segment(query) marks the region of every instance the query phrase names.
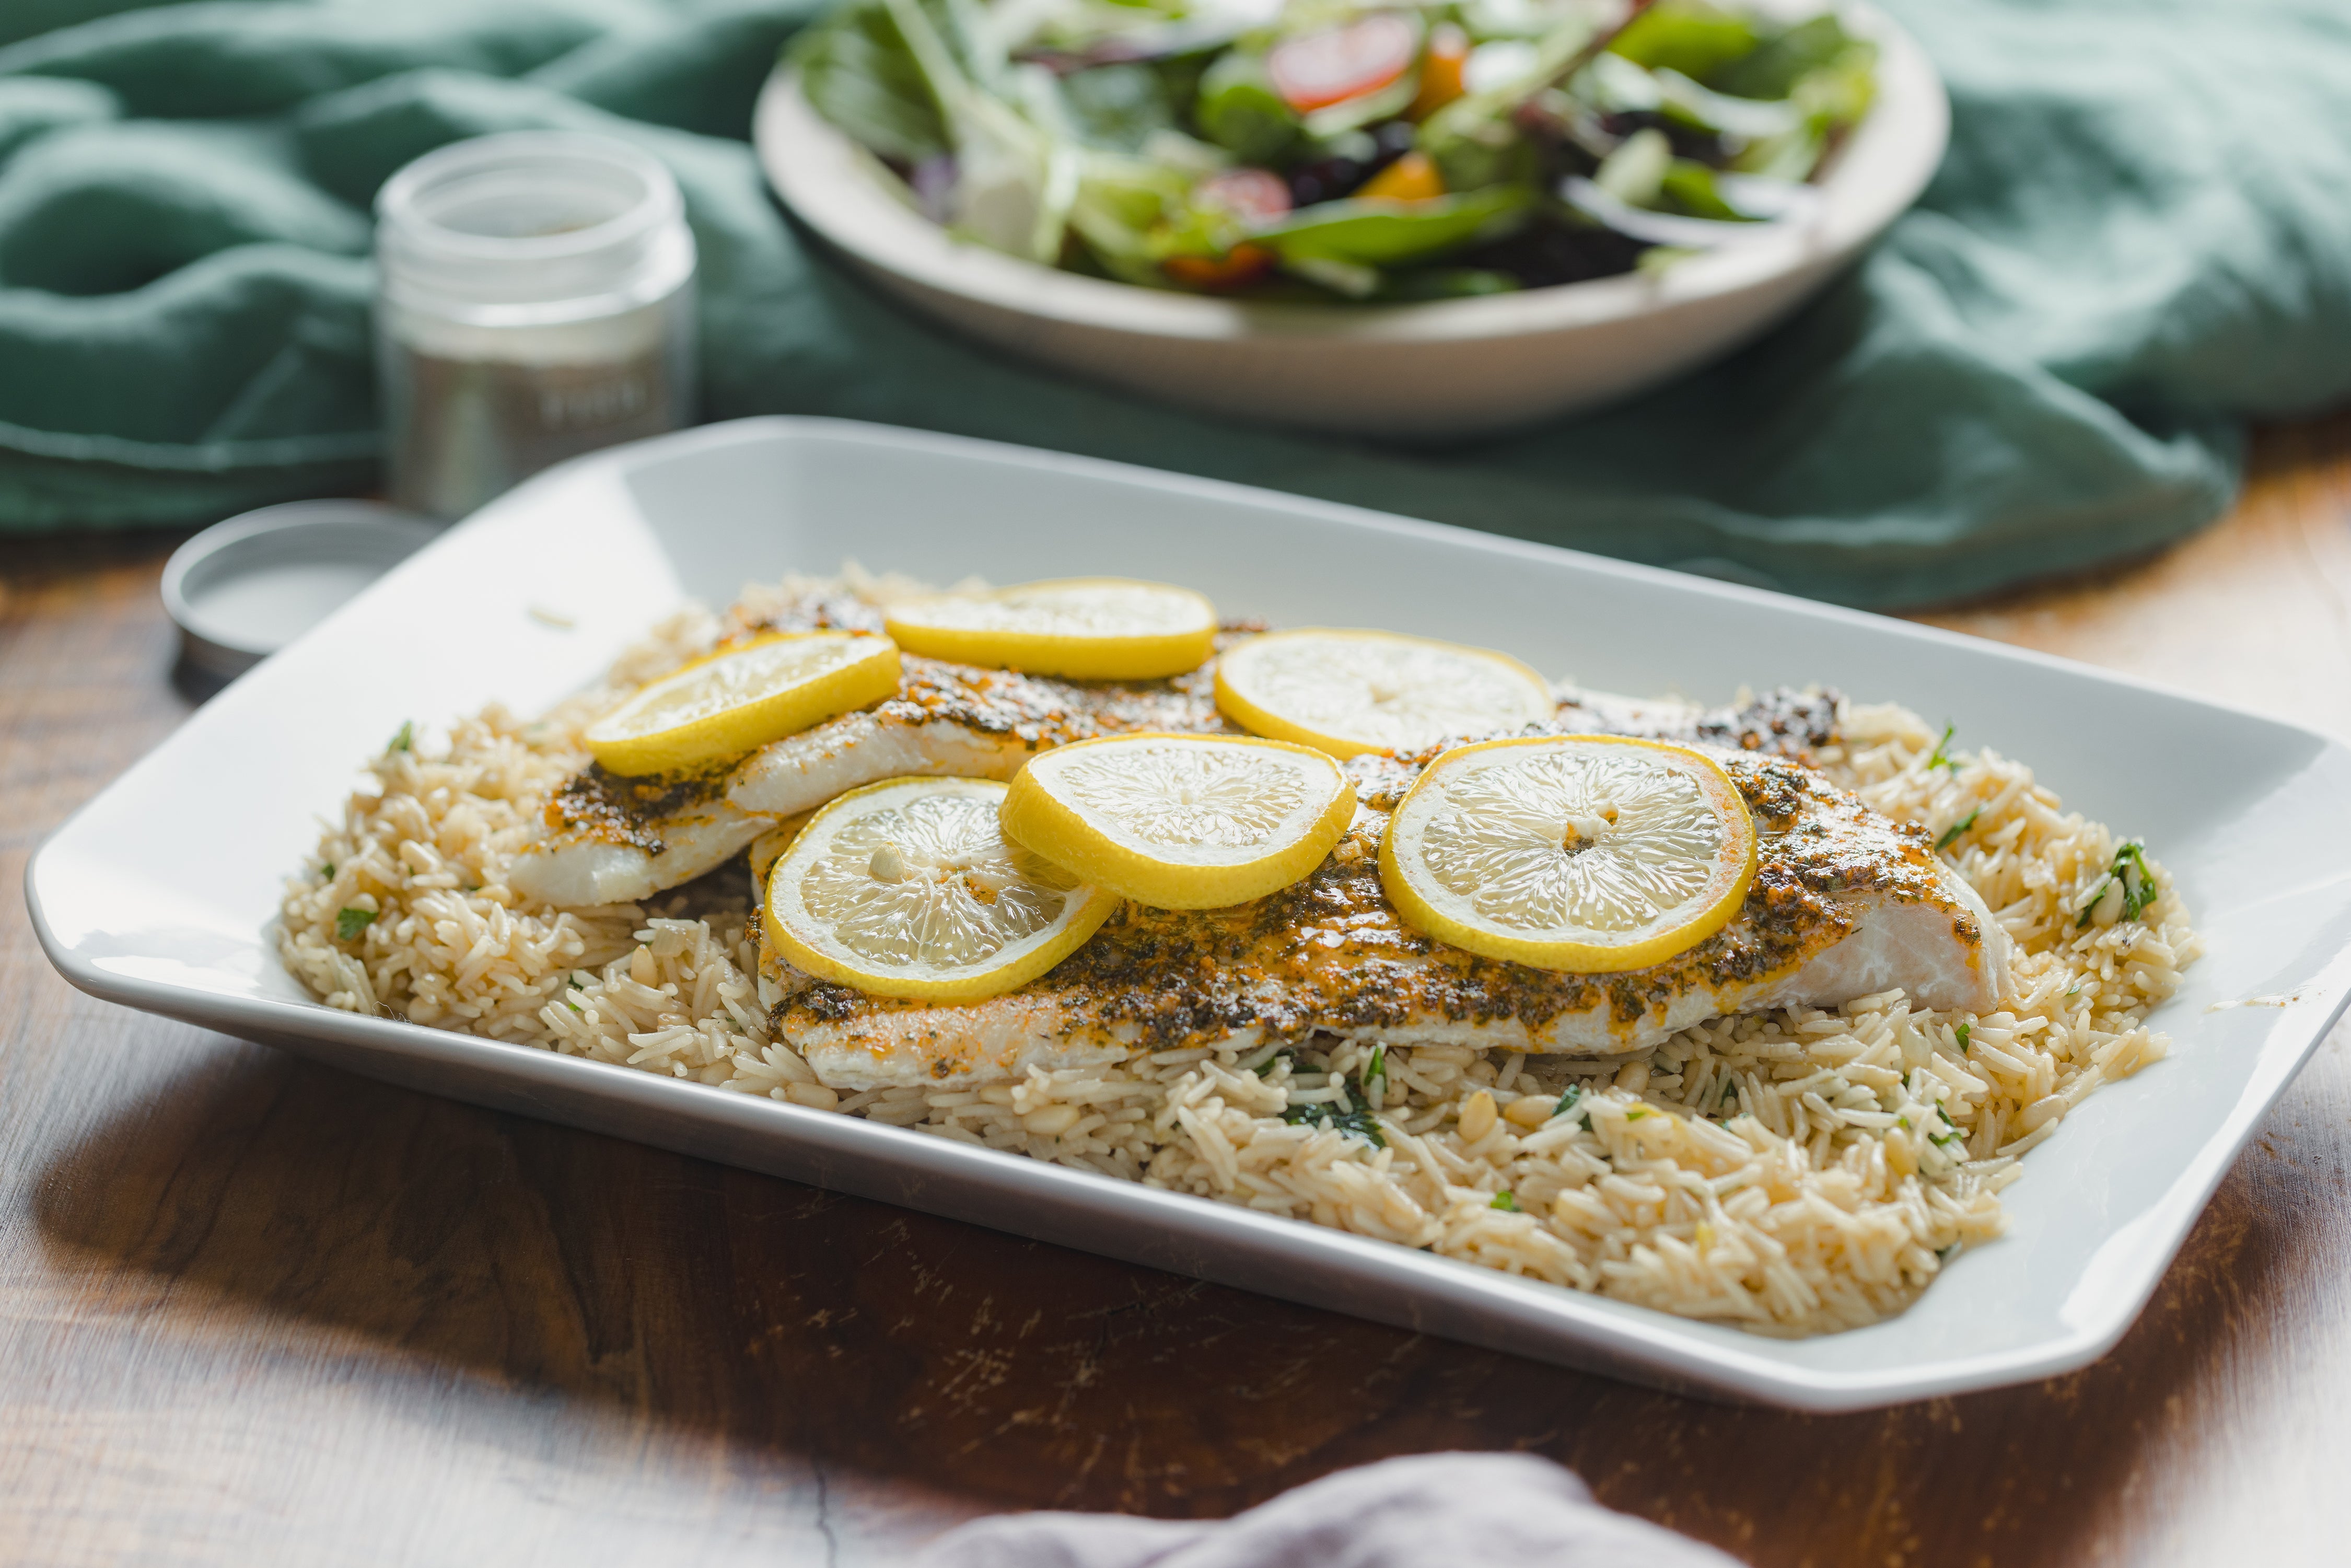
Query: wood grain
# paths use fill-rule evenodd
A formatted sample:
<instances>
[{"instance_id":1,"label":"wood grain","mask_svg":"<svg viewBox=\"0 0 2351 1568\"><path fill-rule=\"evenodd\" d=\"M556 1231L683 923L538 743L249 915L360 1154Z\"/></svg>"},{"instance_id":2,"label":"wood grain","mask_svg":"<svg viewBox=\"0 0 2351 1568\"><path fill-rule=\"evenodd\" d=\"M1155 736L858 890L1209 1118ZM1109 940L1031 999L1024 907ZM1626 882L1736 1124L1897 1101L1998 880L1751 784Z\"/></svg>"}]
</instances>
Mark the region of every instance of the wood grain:
<instances>
[{"instance_id":1,"label":"wood grain","mask_svg":"<svg viewBox=\"0 0 2351 1568\"><path fill-rule=\"evenodd\" d=\"M2045 1564L2334 1561L2351 1532L2351 1502L2335 1479L2351 1456L2351 1071L2338 1036L2296 1084L2223 1186L2140 1323L2098 1366L2046 1385L1865 1416L1817 1419L1689 1402L366 1082L79 997L47 969L13 896L0 901L0 1562L14 1563L883 1563L972 1514L1040 1506L1220 1515L1343 1465L1441 1448L1534 1449L1579 1469L1604 1499L1768 1564ZM2089 660L2351 732L2351 420L2265 438L2244 505L2220 528L2133 569L1928 618ZM13 889L37 839L185 716L152 586L169 539L7 546L0 605L0 879Z\"/></svg>"}]
</instances>

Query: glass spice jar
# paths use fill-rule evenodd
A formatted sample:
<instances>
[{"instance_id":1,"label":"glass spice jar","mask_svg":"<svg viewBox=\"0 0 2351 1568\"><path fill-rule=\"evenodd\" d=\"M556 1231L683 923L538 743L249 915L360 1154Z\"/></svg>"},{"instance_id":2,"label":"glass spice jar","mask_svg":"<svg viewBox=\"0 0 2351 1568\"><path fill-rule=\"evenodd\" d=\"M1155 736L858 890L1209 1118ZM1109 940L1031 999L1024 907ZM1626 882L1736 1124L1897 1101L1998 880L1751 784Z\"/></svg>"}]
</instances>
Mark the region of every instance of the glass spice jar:
<instances>
[{"instance_id":1,"label":"glass spice jar","mask_svg":"<svg viewBox=\"0 0 2351 1568\"><path fill-rule=\"evenodd\" d=\"M570 455L681 427L693 420L696 367L694 297L696 253L675 183L658 162L619 140L572 132L514 132L467 140L413 161L385 183L377 200L379 377L387 434L388 490L394 505L449 519L464 516L535 472Z\"/></svg>"}]
</instances>

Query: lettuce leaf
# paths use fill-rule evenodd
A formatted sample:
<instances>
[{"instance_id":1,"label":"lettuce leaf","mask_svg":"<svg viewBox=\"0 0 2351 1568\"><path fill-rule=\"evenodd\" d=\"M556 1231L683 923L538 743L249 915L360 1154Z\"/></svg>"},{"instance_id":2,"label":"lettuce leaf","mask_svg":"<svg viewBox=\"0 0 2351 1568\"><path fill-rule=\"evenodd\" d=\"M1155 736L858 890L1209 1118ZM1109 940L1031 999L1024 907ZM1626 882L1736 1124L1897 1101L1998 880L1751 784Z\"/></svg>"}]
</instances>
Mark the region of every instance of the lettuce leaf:
<instances>
[{"instance_id":1,"label":"lettuce leaf","mask_svg":"<svg viewBox=\"0 0 2351 1568\"><path fill-rule=\"evenodd\" d=\"M1761 39L1750 19L1723 11L1700 0L1659 0L1626 25L1610 46L1611 50L1651 69L1671 69L1728 93L1740 91L1713 78L1715 71L1754 54ZM1741 97L1783 97L1785 89L1777 93L1744 92Z\"/></svg>"},{"instance_id":2,"label":"lettuce leaf","mask_svg":"<svg viewBox=\"0 0 2351 1568\"><path fill-rule=\"evenodd\" d=\"M1251 241L1270 246L1287 262L1309 257L1374 267L1416 260L1509 232L1524 219L1535 203L1534 191L1525 186L1502 186L1411 204L1353 198L1311 205L1250 234Z\"/></svg>"},{"instance_id":3,"label":"lettuce leaf","mask_svg":"<svg viewBox=\"0 0 2351 1568\"><path fill-rule=\"evenodd\" d=\"M798 37L787 55L799 71L802 92L820 115L874 152L908 165L950 152L951 146L942 108L886 6L874 0L841 7Z\"/></svg>"}]
</instances>

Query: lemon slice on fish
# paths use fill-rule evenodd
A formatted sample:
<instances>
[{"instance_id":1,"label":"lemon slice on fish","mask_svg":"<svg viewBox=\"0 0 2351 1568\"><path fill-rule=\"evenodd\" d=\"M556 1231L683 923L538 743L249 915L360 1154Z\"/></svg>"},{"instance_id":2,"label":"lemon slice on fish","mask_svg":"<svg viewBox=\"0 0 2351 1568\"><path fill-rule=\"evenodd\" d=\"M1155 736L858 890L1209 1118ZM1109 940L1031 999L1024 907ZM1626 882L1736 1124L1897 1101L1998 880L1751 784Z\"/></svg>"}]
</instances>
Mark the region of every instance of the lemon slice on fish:
<instances>
[{"instance_id":1,"label":"lemon slice on fish","mask_svg":"<svg viewBox=\"0 0 2351 1568\"><path fill-rule=\"evenodd\" d=\"M1575 736L1495 740L1446 751L1429 766L1393 814L1379 855L1384 886L1403 917L1434 938L1473 952L1553 970L1593 972L1646 968L1690 947L1723 927L1739 909L1755 872L1757 838L1746 801L1725 770L1706 756L1685 747L1622 737Z\"/></svg>"},{"instance_id":2,"label":"lemon slice on fish","mask_svg":"<svg viewBox=\"0 0 2351 1568\"><path fill-rule=\"evenodd\" d=\"M586 729L583 739L597 761L611 773L631 776L687 771L747 754L769 742L893 695L900 680L900 652L889 639L865 632L774 633L719 650L646 685Z\"/></svg>"},{"instance_id":3,"label":"lemon slice on fish","mask_svg":"<svg viewBox=\"0 0 2351 1568\"><path fill-rule=\"evenodd\" d=\"M1085 941L1118 904L1118 896L1004 839L998 820L1007 786L992 780L902 777L844 793L815 815L777 859L768 877L763 933L793 965L819 977L882 996L950 1001L977 998L1010 991L1044 973Z\"/></svg>"},{"instance_id":4,"label":"lemon slice on fish","mask_svg":"<svg viewBox=\"0 0 2351 1568\"><path fill-rule=\"evenodd\" d=\"M1382 632L1314 629L1269 633L1245 642L1218 657L1215 696L1220 711L1252 733L1304 744L1343 758L1367 752L1411 753L1460 737L1506 733L1551 719L1557 708L1546 683L1528 666L1501 653L1448 643Z\"/></svg>"},{"instance_id":5,"label":"lemon slice on fish","mask_svg":"<svg viewBox=\"0 0 2351 1568\"><path fill-rule=\"evenodd\" d=\"M1266 739L1186 734L1144 734L1092 739L1049 750L1031 759L1008 788L1000 816L1006 836L1084 878L1140 904L1168 909L1218 908L1264 896L1303 877L1322 862L1347 830L1356 804L1353 786L1328 754Z\"/></svg>"},{"instance_id":6,"label":"lemon slice on fish","mask_svg":"<svg viewBox=\"0 0 2351 1568\"><path fill-rule=\"evenodd\" d=\"M1156 679L1196 669L1209 658L1217 623L1214 607L1196 592L1165 584L1112 578L1082 578L1039 581L983 592L946 594L897 601L885 611L885 630L908 652L964 664L1014 668L1029 674L1095 680Z\"/></svg>"}]
</instances>

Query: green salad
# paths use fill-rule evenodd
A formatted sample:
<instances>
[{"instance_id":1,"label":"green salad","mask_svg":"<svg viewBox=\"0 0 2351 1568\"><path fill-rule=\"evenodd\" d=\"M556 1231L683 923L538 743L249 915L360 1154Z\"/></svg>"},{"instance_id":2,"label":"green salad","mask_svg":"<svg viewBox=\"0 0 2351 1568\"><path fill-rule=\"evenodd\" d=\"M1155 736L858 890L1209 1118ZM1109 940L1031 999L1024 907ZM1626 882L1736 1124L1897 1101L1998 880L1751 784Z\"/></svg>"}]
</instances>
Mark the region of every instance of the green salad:
<instances>
[{"instance_id":1,"label":"green salad","mask_svg":"<svg viewBox=\"0 0 2351 1568\"><path fill-rule=\"evenodd\" d=\"M1816 199L1810 179L1872 99L1876 50L1825 12L1797 20L1696 0L1486 0L1368 4L1349 0L848 0L790 48L808 101L885 167L917 210L962 235L1013 256L1134 285L1262 299L1427 300L1563 284L1652 267L1802 218Z\"/></svg>"}]
</instances>

